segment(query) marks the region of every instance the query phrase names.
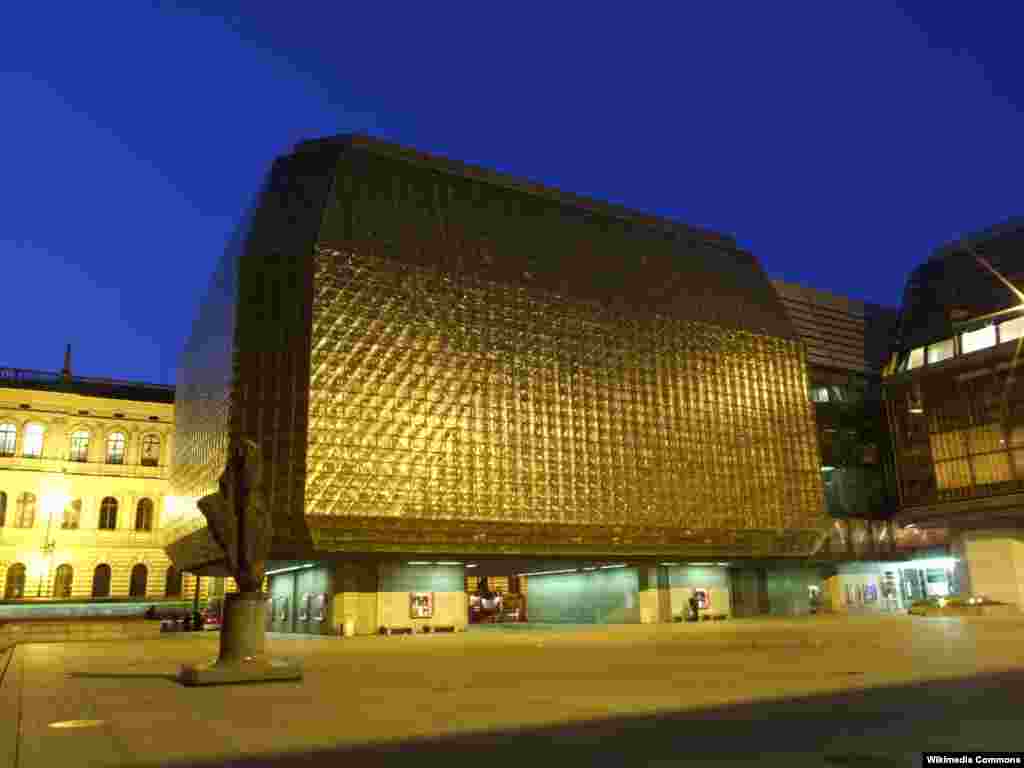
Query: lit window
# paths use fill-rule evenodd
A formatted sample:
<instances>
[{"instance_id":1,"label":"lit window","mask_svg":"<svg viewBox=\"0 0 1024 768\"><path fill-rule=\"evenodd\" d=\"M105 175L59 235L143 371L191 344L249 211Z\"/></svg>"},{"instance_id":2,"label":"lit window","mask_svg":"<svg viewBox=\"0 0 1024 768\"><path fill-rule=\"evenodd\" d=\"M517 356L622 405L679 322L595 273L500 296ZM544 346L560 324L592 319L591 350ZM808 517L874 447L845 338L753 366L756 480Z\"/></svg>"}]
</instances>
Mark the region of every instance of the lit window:
<instances>
[{"instance_id":1,"label":"lit window","mask_svg":"<svg viewBox=\"0 0 1024 768\"><path fill-rule=\"evenodd\" d=\"M6 423L0 425L0 456L13 456L15 451L16 437L16 428L14 424Z\"/></svg>"},{"instance_id":2,"label":"lit window","mask_svg":"<svg viewBox=\"0 0 1024 768\"><path fill-rule=\"evenodd\" d=\"M955 339L950 338L931 344L927 348L927 361L929 365L941 362L954 357L955 351Z\"/></svg>"},{"instance_id":3,"label":"lit window","mask_svg":"<svg viewBox=\"0 0 1024 768\"><path fill-rule=\"evenodd\" d=\"M68 564L63 564L57 568L54 583L54 597L59 598L70 598L71 596L74 575L72 566Z\"/></svg>"},{"instance_id":4,"label":"lit window","mask_svg":"<svg viewBox=\"0 0 1024 768\"><path fill-rule=\"evenodd\" d=\"M107 496L102 500L100 509L99 526L100 530L115 530L117 526L117 518L118 504L115 498Z\"/></svg>"},{"instance_id":5,"label":"lit window","mask_svg":"<svg viewBox=\"0 0 1024 768\"><path fill-rule=\"evenodd\" d=\"M111 434L107 440L107 450L106 463L111 464L123 464L125 451L125 437L123 433L116 432Z\"/></svg>"},{"instance_id":6,"label":"lit window","mask_svg":"<svg viewBox=\"0 0 1024 768\"><path fill-rule=\"evenodd\" d=\"M147 498L143 498L137 504L135 528L138 531L148 531L152 530L153 514L153 502Z\"/></svg>"},{"instance_id":7,"label":"lit window","mask_svg":"<svg viewBox=\"0 0 1024 768\"><path fill-rule=\"evenodd\" d=\"M42 455L44 432L44 427L39 424L30 424L25 427L23 445L24 443L23 454L27 457L39 457Z\"/></svg>"},{"instance_id":8,"label":"lit window","mask_svg":"<svg viewBox=\"0 0 1024 768\"><path fill-rule=\"evenodd\" d=\"M1024 316L1003 322L999 326L999 339L1000 343L1024 337ZM2 446L2 437L0 437L0 446Z\"/></svg>"},{"instance_id":9,"label":"lit window","mask_svg":"<svg viewBox=\"0 0 1024 768\"><path fill-rule=\"evenodd\" d=\"M915 369L921 367L924 363L924 348L922 347L911 350L908 363L908 369Z\"/></svg>"},{"instance_id":10,"label":"lit window","mask_svg":"<svg viewBox=\"0 0 1024 768\"><path fill-rule=\"evenodd\" d=\"M32 528L34 524L37 500L35 494L28 492L23 492L17 497L16 504L16 511L14 527L19 528Z\"/></svg>"},{"instance_id":11,"label":"lit window","mask_svg":"<svg viewBox=\"0 0 1024 768\"><path fill-rule=\"evenodd\" d=\"M71 437L70 452L70 461L83 462L88 460L89 433L84 430L74 431Z\"/></svg>"},{"instance_id":12,"label":"lit window","mask_svg":"<svg viewBox=\"0 0 1024 768\"><path fill-rule=\"evenodd\" d=\"M61 527L64 529L74 530L79 528L82 508L82 499L76 499L67 506L64 511L64 516Z\"/></svg>"},{"instance_id":13,"label":"lit window","mask_svg":"<svg viewBox=\"0 0 1024 768\"><path fill-rule=\"evenodd\" d=\"M994 346L996 342L996 331L994 325L989 325L974 331L966 332L961 335L961 347L963 354L967 354L976 351Z\"/></svg>"},{"instance_id":14,"label":"lit window","mask_svg":"<svg viewBox=\"0 0 1024 768\"><path fill-rule=\"evenodd\" d=\"M811 399L813 402L824 403L829 401L829 394L828 387L813 387L811 390Z\"/></svg>"},{"instance_id":15,"label":"lit window","mask_svg":"<svg viewBox=\"0 0 1024 768\"><path fill-rule=\"evenodd\" d=\"M26 566L22 563L15 563L8 568L4 596L5 599L17 599L24 598L26 577Z\"/></svg>"}]
</instances>

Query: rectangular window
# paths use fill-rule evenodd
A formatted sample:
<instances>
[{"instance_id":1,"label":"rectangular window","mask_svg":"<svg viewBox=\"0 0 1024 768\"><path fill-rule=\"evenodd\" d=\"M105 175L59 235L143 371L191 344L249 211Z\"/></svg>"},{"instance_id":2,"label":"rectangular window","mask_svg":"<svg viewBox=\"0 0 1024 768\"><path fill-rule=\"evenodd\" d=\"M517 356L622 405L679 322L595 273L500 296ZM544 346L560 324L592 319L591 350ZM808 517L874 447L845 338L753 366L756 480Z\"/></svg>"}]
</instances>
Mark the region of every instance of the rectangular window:
<instances>
[{"instance_id":1,"label":"rectangular window","mask_svg":"<svg viewBox=\"0 0 1024 768\"><path fill-rule=\"evenodd\" d=\"M961 335L961 348L963 354L967 354L994 346L996 342L996 331L994 325L989 325L974 331L966 332Z\"/></svg>"},{"instance_id":2,"label":"rectangular window","mask_svg":"<svg viewBox=\"0 0 1024 768\"><path fill-rule=\"evenodd\" d=\"M999 326L999 339L1000 343L1024 337L1024 316L1003 322Z\"/></svg>"},{"instance_id":3,"label":"rectangular window","mask_svg":"<svg viewBox=\"0 0 1024 768\"><path fill-rule=\"evenodd\" d=\"M955 339L951 338L931 344L927 348L927 361L929 365L937 363L952 358L955 353Z\"/></svg>"},{"instance_id":4,"label":"rectangular window","mask_svg":"<svg viewBox=\"0 0 1024 768\"><path fill-rule=\"evenodd\" d=\"M908 363L908 369L915 369L921 367L924 363L924 347L922 347L911 350Z\"/></svg>"}]
</instances>

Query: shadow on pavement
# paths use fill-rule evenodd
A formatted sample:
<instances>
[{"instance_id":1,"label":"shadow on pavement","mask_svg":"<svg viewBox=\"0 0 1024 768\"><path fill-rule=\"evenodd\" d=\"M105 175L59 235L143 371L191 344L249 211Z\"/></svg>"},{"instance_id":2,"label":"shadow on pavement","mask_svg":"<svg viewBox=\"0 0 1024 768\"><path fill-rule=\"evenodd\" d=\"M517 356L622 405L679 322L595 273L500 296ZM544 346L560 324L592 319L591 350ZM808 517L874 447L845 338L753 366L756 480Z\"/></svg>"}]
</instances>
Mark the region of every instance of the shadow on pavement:
<instances>
[{"instance_id":1,"label":"shadow on pavement","mask_svg":"<svg viewBox=\"0 0 1024 768\"><path fill-rule=\"evenodd\" d=\"M433 765L490 767L503 766L591 765L598 766L744 765L773 766L919 766L922 750L1013 750L1021 747L1019 714L1024 703L1024 669L948 680L844 691L839 693L651 715L619 717L577 723L364 745L217 761L175 763L173 768L297 768L301 766L390 766Z\"/></svg>"},{"instance_id":2,"label":"shadow on pavement","mask_svg":"<svg viewBox=\"0 0 1024 768\"><path fill-rule=\"evenodd\" d=\"M162 674L152 673L104 673L70 672L67 677L76 678L125 680L140 679L160 679L175 682L179 682L178 675L167 673Z\"/></svg>"}]
</instances>

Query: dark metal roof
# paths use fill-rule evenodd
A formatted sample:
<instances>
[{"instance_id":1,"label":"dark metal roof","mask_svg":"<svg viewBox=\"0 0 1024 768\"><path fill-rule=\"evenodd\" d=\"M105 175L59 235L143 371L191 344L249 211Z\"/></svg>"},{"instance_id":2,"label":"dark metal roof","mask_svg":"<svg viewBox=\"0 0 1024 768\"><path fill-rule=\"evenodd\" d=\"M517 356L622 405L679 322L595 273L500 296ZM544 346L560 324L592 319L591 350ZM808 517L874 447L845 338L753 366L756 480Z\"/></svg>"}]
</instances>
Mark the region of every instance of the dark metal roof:
<instances>
[{"instance_id":1,"label":"dark metal roof","mask_svg":"<svg viewBox=\"0 0 1024 768\"><path fill-rule=\"evenodd\" d=\"M905 287L899 328L900 342L903 348L917 347L955 334L960 328L961 321L1009 308L1019 301L1005 285L977 260L976 256L982 257L997 271L1019 287L1024 285L1024 217L1018 217L939 247L930 258L911 273Z\"/></svg>"},{"instance_id":2,"label":"dark metal roof","mask_svg":"<svg viewBox=\"0 0 1024 768\"><path fill-rule=\"evenodd\" d=\"M734 237L626 208L622 206L570 193L545 185L488 169L430 154L362 134L344 134L300 142L295 151L316 151L332 146L354 147L413 164L515 190L595 212L640 223L652 228L713 242L722 246L736 246Z\"/></svg>"},{"instance_id":3,"label":"dark metal roof","mask_svg":"<svg viewBox=\"0 0 1024 768\"><path fill-rule=\"evenodd\" d=\"M601 276L611 294L653 306L647 298L651 280L660 282L663 295L659 305L673 304L675 314L722 327L741 329L785 339L796 339L796 333L758 258L738 246L733 237L548 187L541 184L414 150L367 136L351 134L306 141L297 145L292 159L325 155L325 170L331 158L348 154L370 154L386 160L476 182L504 191L537 198L569 211L578 211L588 216L620 221L632 232L638 246L633 253L620 253L621 263ZM672 255L671 274L654 275L650 267L643 266L644 253L651 248L653 239L661 242ZM556 269L569 269L572 265L565 263Z\"/></svg>"},{"instance_id":4,"label":"dark metal roof","mask_svg":"<svg viewBox=\"0 0 1024 768\"><path fill-rule=\"evenodd\" d=\"M99 378L76 376L67 376L58 372L49 372L15 368L0 368L0 387L60 392L96 397L144 402L173 404L175 391L173 386L167 385Z\"/></svg>"}]
</instances>

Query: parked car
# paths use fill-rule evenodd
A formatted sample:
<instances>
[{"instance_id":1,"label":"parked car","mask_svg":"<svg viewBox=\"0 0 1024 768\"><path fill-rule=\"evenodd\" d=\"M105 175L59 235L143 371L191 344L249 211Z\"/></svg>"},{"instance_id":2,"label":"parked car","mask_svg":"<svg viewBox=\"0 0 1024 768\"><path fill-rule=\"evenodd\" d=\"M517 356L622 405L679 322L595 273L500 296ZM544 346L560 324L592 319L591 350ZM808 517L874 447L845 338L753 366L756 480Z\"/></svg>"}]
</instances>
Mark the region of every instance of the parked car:
<instances>
[{"instance_id":1,"label":"parked car","mask_svg":"<svg viewBox=\"0 0 1024 768\"><path fill-rule=\"evenodd\" d=\"M908 614L921 616L930 615L954 615L971 612L975 609L990 606L1003 605L984 596L951 595L943 597L931 597L914 602L908 610Z\"/></svg>"}]
</instances>

